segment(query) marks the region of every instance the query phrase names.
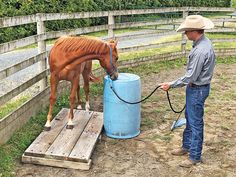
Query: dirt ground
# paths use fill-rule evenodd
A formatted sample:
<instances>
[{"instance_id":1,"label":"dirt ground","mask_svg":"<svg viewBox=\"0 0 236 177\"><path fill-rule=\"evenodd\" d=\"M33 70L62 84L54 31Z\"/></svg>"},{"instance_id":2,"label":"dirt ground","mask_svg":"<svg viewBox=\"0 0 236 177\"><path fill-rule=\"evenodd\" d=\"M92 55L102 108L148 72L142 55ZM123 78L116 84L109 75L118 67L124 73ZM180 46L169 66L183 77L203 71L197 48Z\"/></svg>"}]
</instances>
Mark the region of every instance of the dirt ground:
<instances>
[{"instance_id":1,"label":"dirt ground","mask_svg":"<svg viewBox=\"0 0 236 177\"><path fill-rule=\"evenodd\" d=\"M205 136L203 152L203 157L204 163L195 166L189 169L182 168L177 165L188 157L180 157L171 156L170 151L180 146L182 137L183 127L177 129L172 132L170 131L171 123L178 117L170 109L166 97L165 92L159 90L147 102L142 103L141 120L142 118L141 129L141 134L133 139L121 140L112 139L107 137L103 134L101 141L99 141L92 156L92 168L88 171L83 171L27 164L17 163L17 168L15 172L15 176L20 177L62 177L66 176L75 177L113 177L117 176L126 177L171 177L175 176L188 177L232 177L236 176L236 82L236 64L227 65L223 64L218 64L216 68L213 80L211 93L205 105ZM174 69L170 71L163 71L159 73L147 74L140 74L142 83L142 95L144 96L150 93L158 83L165 81L171 81L184 73L184 67L180 69ZM184 104L184 87L170 91L170 97L176 109L180 109ZM91 104L94 111L102 111L102 96L94 99Z\"/></svg>"}]
</instances>

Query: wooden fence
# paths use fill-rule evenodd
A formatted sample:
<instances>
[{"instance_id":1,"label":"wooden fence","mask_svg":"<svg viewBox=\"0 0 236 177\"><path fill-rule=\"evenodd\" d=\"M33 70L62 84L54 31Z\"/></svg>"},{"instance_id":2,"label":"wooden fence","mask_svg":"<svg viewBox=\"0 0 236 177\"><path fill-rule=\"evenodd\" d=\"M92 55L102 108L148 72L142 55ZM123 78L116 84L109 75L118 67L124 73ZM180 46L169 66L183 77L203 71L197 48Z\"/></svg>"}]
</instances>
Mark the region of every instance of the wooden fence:
<instances>
[{"instance_id":1,"label":"wooden fence","mask_svg":"<svg viewBox=\"0 0 236 177\"><path fill-rule=\"evenodd\" d=\"M36 63L40 63L40 68L41 72L34 77L17 87L10 90L5 94L0 97L0 106L4 104L34 84L40 81L40 93L25 103L19 108L7 116L0 120L0 144L4 143L11 137L14 132L24 125L29 118L34 115L49 103L49 96L50 90L47 84L47 76L50 74L46 63L47 54L46 47L46 40L57 38L63 35L77 35L106 30L108 31L108 38L114 37L120 40L124 37L118 37L114 35L114 29L118 29L130 27L138 27L162 25L173 25L173 29L180 23L181 19L172 19L158 20L151 22L114 23L117 16L127 15L152 14L157 14L173 12L181 12L185 18L189 12L202 12L206 11L217 12L223 12L230 13L236 10L232 8L211 8L183 7L173 8L146 9L136 10L110 11L73 13L38 14L25 16L0 18L0 28L10 27L15 26L32 23L36 23L37 27L37 35L24 38L6 43L0 44L0 54L2 54L31 44L38 43L38 54L14 65L3 69L0 72L0 80L4 79ZM177 59L186 56L186 40L183 36L182 40L174 41L165 43L145 45L141 46L123 48L119 49L119 52L127 52L135 50L145 50L145 49L162 47L172 45L182 45L182 51L180 52L163 54L150 57L146 57L128 61L121 61L119 65L122 69L124 67L137 66L143 63L149 63L157 61ZM45 21L70 19L93 18L96 17L108 17L108 25L93 26L70 30L54 31L46 32L45 27ZM227 56L232 56L236 55L236 49L216 50L217 55L222 57ZM222 26L223 27L226 22L235 22L236 18L223 18L213 19L214 23ZM175 30L170 30L163 32L156 32L141 34L145 36L150 35L166 35L175 34ZM210 32L235 32L234 28L221 28L212 30ZM62 87L59 87L59 93L68 88L67 82L61 82ZM235 42L235 39L215 39L215 41L220 42L231 41ZM100 75L104 74L102 69L98 69L94 72ZM126 36L125 39L138 37L135 35Z\"/></svg>"}]
</instances>

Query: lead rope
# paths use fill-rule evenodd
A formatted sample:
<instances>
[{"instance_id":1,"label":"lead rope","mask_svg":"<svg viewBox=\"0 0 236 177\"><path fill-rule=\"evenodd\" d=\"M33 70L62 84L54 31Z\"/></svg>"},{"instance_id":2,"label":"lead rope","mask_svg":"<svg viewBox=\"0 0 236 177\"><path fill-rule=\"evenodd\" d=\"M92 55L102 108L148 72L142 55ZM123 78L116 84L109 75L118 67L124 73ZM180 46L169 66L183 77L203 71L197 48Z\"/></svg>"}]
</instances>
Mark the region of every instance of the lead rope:
<instances>
[{"instance_id":1,"label":"lead rope","mask_svg":"<svg viewBox=\"0 0 236 177\"><path fill-rule=\"evenodd\" d=\"M118 95L111 83L113 83L110 78L109 81L110 87L113 92L117 97L118 98L122 101L128 104L137 104L142 102L146 100L151 96L152 96L155 91L159 88L160 88L160 85L159 85L147 96L139 101L135 102L130 102L123 99ZM174 126L175 126L180 117L180 116L185 109L186 107L186 103L184 106L180 111L177 111L174 109L170 100L169 93L170 92L166 91L168 102L171 109L174 113L178 113L179 115L175 122ZM173 131L172 129L171 131Z\"/></svg>"},{"instance_id":2,"label":"lead rope","mask_svg":"<svg viewBox=\"0 0 236 177\"><path fill-rule=\"evenodd\" d=\"M142 102L149 98L160 86L159 84L148 96L141 100L136 102L130 102L123 99L119 96L112 86L111 84L110 87L115 95L122 101L128 104L137 104Z\"/></svg>"}]
</instances>

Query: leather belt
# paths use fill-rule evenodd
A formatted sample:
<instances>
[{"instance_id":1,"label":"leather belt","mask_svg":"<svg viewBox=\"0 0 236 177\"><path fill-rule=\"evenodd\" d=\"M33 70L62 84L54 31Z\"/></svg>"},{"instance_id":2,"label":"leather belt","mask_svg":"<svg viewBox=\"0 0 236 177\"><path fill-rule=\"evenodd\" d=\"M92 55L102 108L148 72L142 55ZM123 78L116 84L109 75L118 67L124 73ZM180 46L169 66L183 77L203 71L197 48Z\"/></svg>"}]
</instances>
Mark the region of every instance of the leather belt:
<instances>
[{"instance_id":1,"label":"leather belt","mask_svg":"<svg viewBox=\"0 0 236 177\"><path fill-rule=\"evenodd\" d=\"M210 84L198 85L191 83L187 84L190 86L188 87L205 87L209 85Z\"/></svg>"}]
</instances>

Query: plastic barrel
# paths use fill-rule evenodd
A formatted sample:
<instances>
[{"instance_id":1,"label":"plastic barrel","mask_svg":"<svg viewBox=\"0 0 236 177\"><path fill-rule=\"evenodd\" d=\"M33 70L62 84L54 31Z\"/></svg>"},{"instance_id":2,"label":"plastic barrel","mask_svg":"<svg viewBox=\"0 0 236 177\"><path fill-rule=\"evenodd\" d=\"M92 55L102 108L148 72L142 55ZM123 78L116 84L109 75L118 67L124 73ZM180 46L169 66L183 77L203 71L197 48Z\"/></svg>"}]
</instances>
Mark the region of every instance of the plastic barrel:
<instances>
[{"instance_id":1,"label":"plastic barrel","mask_svg":"<svg viewBox=\"0 0 236 177\"><path fill-rule=\"evenodd\" d=\"M140 109L141 111L141 103L135 104L129 104L122 101L115 95L110 87L112 84L112 86L116 92L123 100L131 102L135 102L140 101L141 97L141 84L140 77L134 74L124 73L119 73L118 80L113 81L107 76L105 76L104 81L104 92L103 103L104 125L105 133L108 137L122 139L131 138L139 135L140 131L141 114Z\"/></svg>"}]
</instances>

